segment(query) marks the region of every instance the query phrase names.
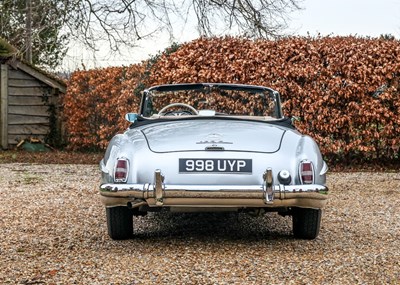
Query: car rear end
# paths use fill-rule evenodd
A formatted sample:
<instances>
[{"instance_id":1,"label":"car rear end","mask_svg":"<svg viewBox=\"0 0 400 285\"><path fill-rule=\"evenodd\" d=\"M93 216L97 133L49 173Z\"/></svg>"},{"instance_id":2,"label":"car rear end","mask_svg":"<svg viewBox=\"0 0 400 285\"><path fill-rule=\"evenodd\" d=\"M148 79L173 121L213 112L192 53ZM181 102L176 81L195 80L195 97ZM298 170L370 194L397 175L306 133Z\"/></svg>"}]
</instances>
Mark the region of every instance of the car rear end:
<instances>
[{"instance_id":1,"label":"car rear end","mask_svg":"<svg viewBox=\"0 0 400 285\"><path fill-rule=\"evenodd\" d=\"M246 134L239 139L234 130L226 129L225 122L213 122L215 132L200 131L212 122L202 121L192 127L198 129L195 134L188 125L184 128L178 124L166 125L162 128L154 126L137 130L133 144L121 144L118 149L115 161L107 163L112 166L111 180L101 185L102 200L107 208L122 207L133 209L134 213L143 214L149 211L157 211L161 208L182 212L205 211L253 211L262 209L266 211L276 211L282 214L304 216L304 208L319 213L316 219L320 222L320 210L326 205L328 188L324 185L327 168L314 141L310 138L287 128L261 125L252 130L253 123L238 124L236 132ZM311 234L302 234L298 237L314 237L315 231ZM167 133L179 134L171 138ZM180 128L185 129L181 134L176 130ZM126 140L132 142L127 134ZM101 168L107 168L104 162ZM264 132L258 133L264 127Z\"/></svg>"},{"instance_id":2,"label":"car rear end","mask_svg":"<svg viewBox=\"0 0 400 285\"><path fill-rule=\"evenodd\" d=\"M110 237L118 239L132 236L132 216L163 209L174 211L251 211L264 212L275 211L283 215L293 215L293 234L300 238L314 238L318 235L322 209L326 203L328 190L325 186L327 167L316 144L310 137L301 135L283 117L279 93L267 87L233 84L198 83L163 85L152 87L144 91L139 114L128 114L126 118L133 124L128 131L113 138L101 163L102 175L101 196L107 210L107 218Z\"/></svg>"}]
</instances>

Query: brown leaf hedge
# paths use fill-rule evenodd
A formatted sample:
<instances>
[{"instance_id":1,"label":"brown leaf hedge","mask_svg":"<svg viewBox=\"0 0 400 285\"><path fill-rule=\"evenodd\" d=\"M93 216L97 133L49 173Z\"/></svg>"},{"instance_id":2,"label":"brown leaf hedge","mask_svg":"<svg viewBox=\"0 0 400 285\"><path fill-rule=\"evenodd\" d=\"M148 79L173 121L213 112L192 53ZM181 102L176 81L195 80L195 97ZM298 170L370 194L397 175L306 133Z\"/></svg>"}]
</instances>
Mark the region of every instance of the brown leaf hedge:
<instances>
[{"instance_id":1,"label":"brown leaf hedge","mask_svg":"<svg viewBox=\"0 0 400 285\"><path fill-rule=\"evenodd\" d=\"M63 106L69 145L70 149L91 149L89 150L104 149L107 145L107 143L113 135L125 129L128 125L124 118L124 114L136 110L140 102L140 98L134 95L135 87L139 84L139 80L143 72L143 67L140 65L132 65L128 67L112 67L101 69L96 69L85 71L77 71L73 73L69 81L67 92L65 96Z\"/></svg>"},{"instance_id":2,"label":"brown leaf hedge","mask_svg":"<svg viewBox=\"0 0 400 285\"><path fill-rule=\"evenodd\" d=\"M201 38L183 45L174 51L166 52L148 61L127 67L116 67L74 72L69 83L64 105L70 147L74 149L82 148L103 149L113 135L124 130L127 126L123 119L124 114L129 111L138 111L140 91L153 85L171 83L217 82L253 84L271 87L279 91L282 97L285 116L297 116L296 127L300 132L310 135L319 143L321 150L326 157L349 161L356 160L361 161L377 160L389 161L398 160L400 155L400 102L399 98L400 78L400 44L398 40L343 37L306 38L302 37L289 38L273 41L225 37L227 38Z\"/></svg>"}]
</instances>

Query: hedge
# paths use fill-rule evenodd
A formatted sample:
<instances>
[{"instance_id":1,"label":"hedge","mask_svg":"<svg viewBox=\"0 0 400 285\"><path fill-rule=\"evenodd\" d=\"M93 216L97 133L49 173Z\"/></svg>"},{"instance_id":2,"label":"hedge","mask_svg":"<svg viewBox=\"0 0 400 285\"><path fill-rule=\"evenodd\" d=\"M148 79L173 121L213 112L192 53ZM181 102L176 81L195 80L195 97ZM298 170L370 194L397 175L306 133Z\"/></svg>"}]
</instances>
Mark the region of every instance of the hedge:
<instances>
[{"instance_id":1,"label":"hedge","mask_svg":"<svg viewBox=\"0 0 400 285\"><path fill-rule=\"evenodd\" d=\"M132 65L128 67L112 67L101 69L96 69L85 71L77 71L72 74L64 100L64 113L69 144L70 149L88 149L92 150L103 149L106 147L109 140L114 134L121 131L128 126L124 118L124 114L136 110L140 100L137 96L132 96L133 91L138 82L138 78L142 75L142 69L141 65Z\"/></svg>"},{"instance_id":2,"label":"hedge","mask_svg":"<svg viewBox=\"0 0 400 285\"><path fill-rule=\"evenodd\" d=\"M146 62L128 67L121 67L75 72L70 81L66 97L67 127L70 138L70 148L104 148L108 140L117 132L121 132L126 126L122 120L124 112L138 110L138 90L157 84L204 82L218 82L252 84L272 87L280 92L284 103L284 115L297 117L296 126L300 132L311 135L319 144L325 156L349 160L356 158L366 161L374 159L391 160L398 159L400 154L400 102L399 97L400 75L400 45L398 40L345 37L306 38L302 37L289 38L273 41L225 37L227 38L201 38L180 46L176 51L163 53L150 65ZM85 114L76 114L85 109Z\"/></svg>"}]
</instances>

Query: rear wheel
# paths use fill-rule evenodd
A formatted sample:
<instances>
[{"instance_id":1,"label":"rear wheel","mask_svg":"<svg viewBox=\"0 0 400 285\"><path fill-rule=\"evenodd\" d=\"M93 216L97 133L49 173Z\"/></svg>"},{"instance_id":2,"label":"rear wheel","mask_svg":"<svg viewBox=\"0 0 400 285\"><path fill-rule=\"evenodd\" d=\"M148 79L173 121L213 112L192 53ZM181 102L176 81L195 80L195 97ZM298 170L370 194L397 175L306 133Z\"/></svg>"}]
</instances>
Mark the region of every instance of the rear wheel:
<instances>
[{"instance_id":1,"label":"rear wheel","mask_svg":"<svg viewBox=\"0 0 400 285\"><path fill-rule=\"evenodd\" d=\"M295 208L292 209L293 221L293 233L295 238L306 239L315 239L319 233L322 213L323 212L319 209Z\"/></svg>"},{"instance_id":2,"label":"rear wheel","mask_svg":"<svg viewBox=\"0 0 400 285\"><path fill-rule=\"evenodd\" d=\"M114 207L112 208L106 208L107 224L108 229L108 233L111 238L115 240L120 240L132 238L133 234L133 214L130 208L124 207Z\"/></svg>"}]
</instances>

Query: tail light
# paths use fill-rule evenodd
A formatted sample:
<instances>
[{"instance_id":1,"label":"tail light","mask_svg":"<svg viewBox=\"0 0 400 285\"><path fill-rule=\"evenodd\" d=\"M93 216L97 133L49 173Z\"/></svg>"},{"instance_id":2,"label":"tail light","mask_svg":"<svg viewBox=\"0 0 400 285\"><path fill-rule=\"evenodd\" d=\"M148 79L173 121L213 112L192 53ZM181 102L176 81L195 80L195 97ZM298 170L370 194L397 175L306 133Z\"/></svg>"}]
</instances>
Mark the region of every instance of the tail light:
<instances>
[{"instance_id":1,"label":"tail light","mask_svg":"<svg viewBox=\"0 0 400 285\"><path fill-rule=\"evenodd\" d=\"M117 182L124 183L127 181L129 170L129 163L127 159L123 158L119 158L116 163L114 174L114 182Z\"/></svg>"},{"instance_id":2,"label":"tail light","mask_svg":"<svg viewBox=\"0 0 400 285\"><path fill-rule=\"evenodd\" d=\"M299 170L300 178L302 184L313 184L314 182L314 171L312 162L307 160L303 160L305 161L300 162Z\"/></svg>"}]
</instances>

